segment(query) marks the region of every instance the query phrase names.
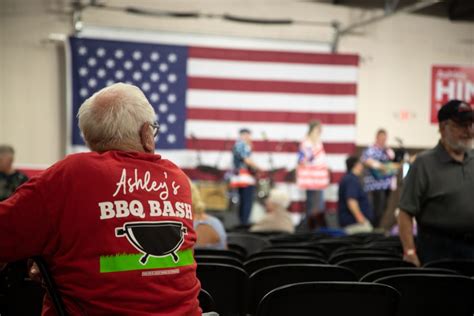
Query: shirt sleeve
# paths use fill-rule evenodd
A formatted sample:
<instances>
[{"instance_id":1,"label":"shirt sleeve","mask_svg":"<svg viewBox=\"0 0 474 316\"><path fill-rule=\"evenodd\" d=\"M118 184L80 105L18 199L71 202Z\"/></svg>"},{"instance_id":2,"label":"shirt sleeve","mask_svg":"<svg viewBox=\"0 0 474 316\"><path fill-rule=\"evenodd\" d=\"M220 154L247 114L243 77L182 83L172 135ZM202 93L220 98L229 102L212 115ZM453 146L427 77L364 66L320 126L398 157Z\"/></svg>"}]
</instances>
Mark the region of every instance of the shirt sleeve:
<instances>
[{"instance_id":1,"label":"shirt sleeve","mask_svg":"<svg viewBox=\"0 0 474 316\"><path fill-rule=\"evenodd\" d=\"M37 187L38 183L38 179L34 178L20 187L12 197L0 203L0 262L9 262L37 255L41 255L45 245L49 229L49 222L50 218L45 214L44 202Z\"/></svg>"},{"instance_id":2,"label":"shirt sleeve","mask_svg":"<svg viewBox=\"0 0 474 316\"><path fill-rule=\"evenodd\" d=\"M355 179L351 179L346 188L346 190L344 198L347 203L347 200L352 198L357 200L359 195L359 191L358 188L359 188L358 184Z\"/></svg>"},{"instance_id":3,"label":"shirt sleeve","mask_svg":"<svg viewBox=\"0 0 474 316\"><path fill-rule=\"evenodd\" d=\"M364 162L368 160L369 158L373 158L371 156L371 151L370 147L366 149L365 149L362 154L361 157L361 161Z\"/></svg>"},{"instance_id":4,"label":"shirt sleeve","mask_svg":"<svg viewBox=\"0 0 474 316\"><path fill-rule=\"evenodd\" d=\"M403 185L401 195L399 206L401 209L414 216L418 215L420 211L422 201L421 201L426 188L426 176L423 171L421 159L416 159L412 165L407 175L403 181Z\"/></svg>"}]
</instances>

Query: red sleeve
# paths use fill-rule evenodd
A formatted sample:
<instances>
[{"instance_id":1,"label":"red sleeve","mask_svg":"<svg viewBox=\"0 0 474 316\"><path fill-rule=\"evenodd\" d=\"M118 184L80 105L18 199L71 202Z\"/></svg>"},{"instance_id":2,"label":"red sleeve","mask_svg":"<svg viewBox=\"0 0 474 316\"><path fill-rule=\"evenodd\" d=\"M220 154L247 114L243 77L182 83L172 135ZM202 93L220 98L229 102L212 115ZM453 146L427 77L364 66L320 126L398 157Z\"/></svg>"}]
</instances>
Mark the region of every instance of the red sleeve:
<instances>
[{"instance_id":1,"label":"red sleeve","mask_svg":"<svg viewBox=\"0 0 474 316\"><path fill-rule=\"evenodd\" d=\"M24 184L8 199L0 203L0 262L8 262L37 255L41 255L45 245L49 230L49 219L45 211L44 202L38 189L39 178L34 178Z\"/></svg>"}]
</instances>

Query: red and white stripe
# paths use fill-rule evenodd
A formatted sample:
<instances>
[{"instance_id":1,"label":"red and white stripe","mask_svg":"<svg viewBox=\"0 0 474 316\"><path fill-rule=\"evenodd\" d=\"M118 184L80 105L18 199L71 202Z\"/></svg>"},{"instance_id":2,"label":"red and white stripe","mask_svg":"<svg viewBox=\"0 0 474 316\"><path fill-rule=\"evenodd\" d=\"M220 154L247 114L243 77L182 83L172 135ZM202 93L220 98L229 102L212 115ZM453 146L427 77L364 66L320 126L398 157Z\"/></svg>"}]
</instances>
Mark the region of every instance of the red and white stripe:
<instances>
[{"instance_id":1,"label":"red and white stripe","mask_svg":"<svg viewBox=\"0 0 474 316\"><path fill-rule=\"evenodd\" d=\"M270 169L270 160L274 162L272 167L285 170L275 175L279 186L290 192L293 200L300 201L304 199L304 194L287 175L296 168L298 147L307 132L307 122L317 119L323 123L322 137L329 167L332 173L332 184L326 191L327 201L334 203L337 199L337 182L345 171L345 158L355 150L357 93L358 59L357 55L328 54L328 47L294 44L278 45L277 41L270 42L262 40L262 45L244 45L236 39L233 47L232 39L211 41L207 38L199 40L199 36L188 37L167 35L147 36L132 32L95 30L84 31L84 36L130 40L190 45L188 57L188 88L186 97L187 117L185 124L186 150L160 150L163 156L175 162L194 178L206 178L204 174L195 169L199 163L224 170L232 168L231 149L241 127L251 129L254 142L254 160L265 169ZM281 51L276 47L285 47Z\"/></svg>"}]
</instances>

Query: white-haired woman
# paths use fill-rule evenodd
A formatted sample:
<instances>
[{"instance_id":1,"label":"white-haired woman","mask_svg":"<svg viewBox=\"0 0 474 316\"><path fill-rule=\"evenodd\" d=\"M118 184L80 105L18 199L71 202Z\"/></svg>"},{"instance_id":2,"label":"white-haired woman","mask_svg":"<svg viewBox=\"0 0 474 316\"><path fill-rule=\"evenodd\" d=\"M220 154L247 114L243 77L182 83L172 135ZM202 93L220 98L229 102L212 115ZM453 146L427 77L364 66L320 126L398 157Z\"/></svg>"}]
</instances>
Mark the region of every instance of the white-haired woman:
<instances>
[{"instance_id":1,"label":"white-haired woman","mask_svg":"<svg viewBox=\"0 0 474 316\"><path fill-rule=\"evenodd\" d=\"M291 216L287 210L290 203L289 197L287 193L279 189L274 188L270 192L269 196L265 202L265 208L267 212L265 216L258 222L251 227L250 231L255 232L278 232L293 233L295 229Z\"/></svg>"}]
</instances>

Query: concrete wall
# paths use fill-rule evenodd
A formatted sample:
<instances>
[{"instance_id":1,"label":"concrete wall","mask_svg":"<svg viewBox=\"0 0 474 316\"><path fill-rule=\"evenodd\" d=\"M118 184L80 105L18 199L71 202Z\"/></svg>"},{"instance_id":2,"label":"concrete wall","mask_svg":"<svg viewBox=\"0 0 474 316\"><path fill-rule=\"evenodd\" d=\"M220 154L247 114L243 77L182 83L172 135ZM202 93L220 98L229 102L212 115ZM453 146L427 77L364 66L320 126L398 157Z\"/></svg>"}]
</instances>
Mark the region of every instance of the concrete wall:
<instances>
[{"instance_id":1,"label":"concrete wall","mask_svg":"<svg viewBox=\"0 0 474 316\"><path fill-rule=\"evenodd\" d=\"M432 147L438 139L437 128L429 123L431 66L435 64L449 64L474 65L474 24L452 22L442 19L400 14L363 28L342 38L339 47L339 52L356 53L361 56L359 89L358 97L357 144L363 146L371 143L376 129L383 126L389 131L389 137L392 144L395 137L401 137L409 147ZM17 148L17 162L22 163L49 164L63 157L65 137L65 103L64 62L61 49L46 40L50 33L71 33L71 23L68 15L57 13L67 6L65 0L0 0L0 143L11 143ZM332 30L327 27L303 25L279 26L259 26L229 22L216 19L162 19L138 16L116 12L88 9L83 14L85 24L112 27L132 27L152 30L285 40L294 40L314 42L329 42L332 37ZM138 0L131 2L135 6L169 10L194 10L215 14L230 13L241 16L271 18L291 18L299 20L324 21L339 20L344 26L380 12L368 12L306 1L286 0L202 0L196 1L174 0L149 1ZM125 5L127 1L117 0L106 3L118 6ZM400 112L408 112L409 120L400 120Z\"/></svg>"}]
</instances>

